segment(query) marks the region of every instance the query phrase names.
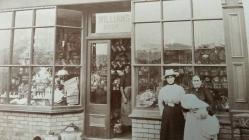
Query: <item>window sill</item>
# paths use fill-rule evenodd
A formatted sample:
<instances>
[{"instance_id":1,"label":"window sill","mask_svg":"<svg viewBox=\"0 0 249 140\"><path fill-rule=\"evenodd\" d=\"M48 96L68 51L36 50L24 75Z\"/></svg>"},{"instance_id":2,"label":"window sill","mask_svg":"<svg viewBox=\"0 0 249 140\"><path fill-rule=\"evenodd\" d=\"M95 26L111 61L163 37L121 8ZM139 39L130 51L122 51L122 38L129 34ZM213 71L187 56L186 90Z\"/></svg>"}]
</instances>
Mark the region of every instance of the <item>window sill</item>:
<instances>
[{"instance_id":1,"label":"window sill","mask_svg":"<svg viewBox=\"0 0 249 140\"><path fill-rule=\"evenodd\" d=\"M0 112L14 112L25 113L29 113L46 114L60 114L75 113L79 113L84 111L84 107L80 106L76 106L56 107L56 106L52 108L51 106L46 107L40 106L22 106L12 105L14 106L8 105L0 105Z\"/></svg>"}]
</instances>

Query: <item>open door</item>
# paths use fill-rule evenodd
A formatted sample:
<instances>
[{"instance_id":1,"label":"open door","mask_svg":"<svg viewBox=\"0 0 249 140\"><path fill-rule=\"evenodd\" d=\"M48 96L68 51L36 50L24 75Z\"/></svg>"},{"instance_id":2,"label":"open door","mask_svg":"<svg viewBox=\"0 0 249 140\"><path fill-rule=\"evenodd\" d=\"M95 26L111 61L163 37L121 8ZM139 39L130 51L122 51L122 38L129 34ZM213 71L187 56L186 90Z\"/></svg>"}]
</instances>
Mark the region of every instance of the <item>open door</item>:
<instances>
[{"instance_id":1,"label":"open door","mask_svg":"<svg viewBox=\"0 0 249 140\"><path fill-rule=\"evenodd\" d=\"M87 137L90 138L110 138L110 40L97 40L95 41L89 41L88 44L88 78L87 82L88 84L86 105L85 124L85 132Z\"/></svg>"}]
</instances>

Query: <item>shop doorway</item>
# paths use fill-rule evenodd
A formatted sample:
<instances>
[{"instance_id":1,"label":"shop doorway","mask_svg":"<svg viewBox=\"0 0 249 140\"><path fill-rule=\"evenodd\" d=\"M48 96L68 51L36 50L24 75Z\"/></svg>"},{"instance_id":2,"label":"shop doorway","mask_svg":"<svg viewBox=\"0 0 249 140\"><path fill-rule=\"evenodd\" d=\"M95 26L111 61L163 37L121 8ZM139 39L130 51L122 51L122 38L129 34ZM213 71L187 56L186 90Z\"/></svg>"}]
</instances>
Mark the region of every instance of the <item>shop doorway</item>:
<instances>
[{"instance_id":1,"label":"shop doorway","mask_svg":"<svg viewBox=\"0 0 249 140\"><path fill-rule=\"evenodd\" d=\"M87 100L86 104L85 123L85 133L88 138L102 138L109 139L114 138L127 139L131 139L131 121L128 116L131 112L131 75L130 71L131 55L131 46L130 39L112 39L110 40L92 40L88 42L88 78L87 83L88 87L86 99Z\"/></svg>"}]
</instances>

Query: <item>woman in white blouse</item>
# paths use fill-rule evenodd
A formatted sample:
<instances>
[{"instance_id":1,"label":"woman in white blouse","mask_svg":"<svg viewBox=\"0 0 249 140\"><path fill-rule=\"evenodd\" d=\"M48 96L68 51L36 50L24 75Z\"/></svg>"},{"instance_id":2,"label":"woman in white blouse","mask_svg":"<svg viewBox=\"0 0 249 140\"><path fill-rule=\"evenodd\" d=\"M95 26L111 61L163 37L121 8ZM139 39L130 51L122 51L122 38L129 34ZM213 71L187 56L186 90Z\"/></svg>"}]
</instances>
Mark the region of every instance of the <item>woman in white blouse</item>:
<instances>
[{"instance_id":1,"label":"woman in white blouse","mask_svg":"<svg viewBox=\"0 0 249 140\"><path fill-rule=\"evenodd\" d=\"M181 98L185 93L184 89L180 86L175 83L175 79L179 74L172 69L167 69L169 70L165 70L165 75L164 75L167 82L167 83L168 84L161 88L160 93L159 91L158 102L159 108L162 116L161 127L160 136L160 140L183 140L184 126L185 122L180 103Z\"/></svg>"}]
</instances>

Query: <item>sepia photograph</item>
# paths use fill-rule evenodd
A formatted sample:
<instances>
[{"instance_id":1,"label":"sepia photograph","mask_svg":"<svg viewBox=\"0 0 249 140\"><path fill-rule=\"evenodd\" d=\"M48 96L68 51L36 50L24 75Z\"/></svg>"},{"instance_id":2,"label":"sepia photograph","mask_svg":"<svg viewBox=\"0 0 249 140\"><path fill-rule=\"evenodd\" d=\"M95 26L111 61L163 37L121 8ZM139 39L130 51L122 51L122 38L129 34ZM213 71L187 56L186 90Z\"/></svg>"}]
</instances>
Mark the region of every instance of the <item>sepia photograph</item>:
<instances>
[{"instance_id":1,"label":"sepia photograph","mask_svg":"<svg viewBox=\"0 0 249 140\"><path fill-rule=\"evenodd\" d=\"M160 140L249 140L249 0L0 0L0 140Z\"/></svg>"}]
</instances>

